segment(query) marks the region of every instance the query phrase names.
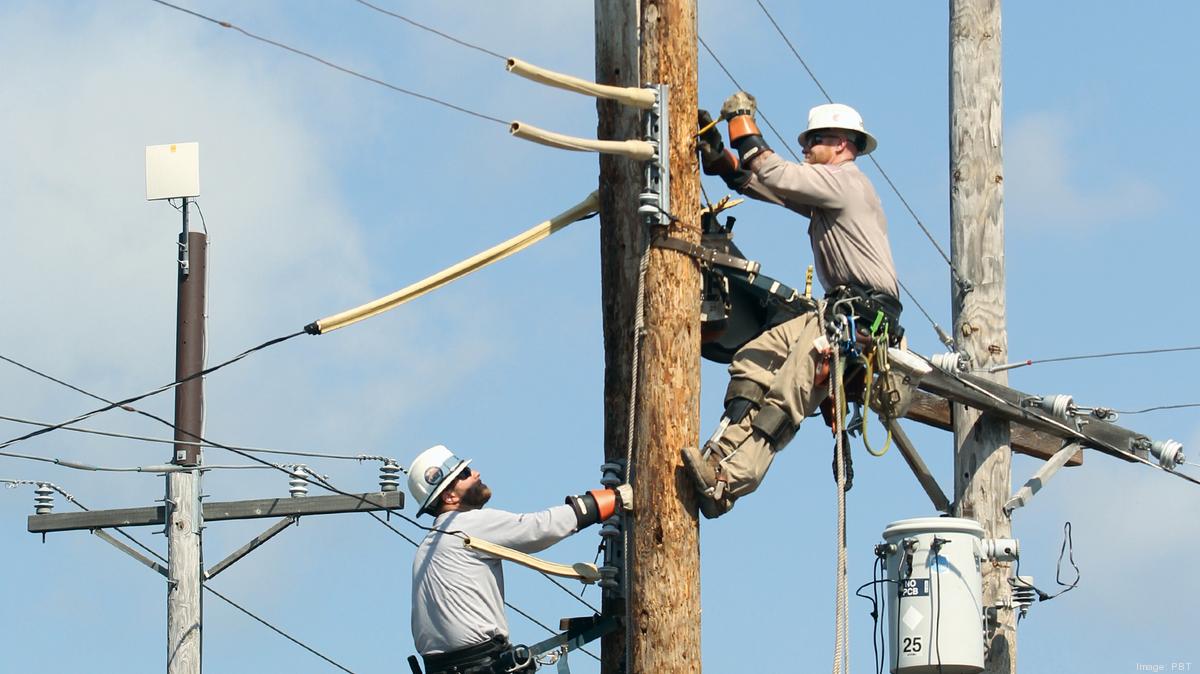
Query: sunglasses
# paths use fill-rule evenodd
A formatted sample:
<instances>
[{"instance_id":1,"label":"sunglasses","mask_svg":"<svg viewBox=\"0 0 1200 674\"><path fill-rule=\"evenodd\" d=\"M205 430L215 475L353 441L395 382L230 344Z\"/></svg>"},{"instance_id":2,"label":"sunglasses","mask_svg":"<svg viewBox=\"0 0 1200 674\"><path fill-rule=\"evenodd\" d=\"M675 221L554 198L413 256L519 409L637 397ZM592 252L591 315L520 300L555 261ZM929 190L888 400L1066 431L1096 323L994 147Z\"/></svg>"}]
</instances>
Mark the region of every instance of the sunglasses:
<instances>
[{"instance_id":1,"label":"sunglasses","mask_svg":"<svg viewBox=\"0 0 1200 674\"><path fill-rule=\"evenodd\" d=\"M804 147L812 147L813 145L822 144L827 141L840 142L848 140L848 139L841 135L831 134L813 133L808 136L804 145Z\"/></svg>"},{"instance_id":2,"label":"sunglasses","mask_svg":"<svg viewBox=\"0 0 1200 674\"><path fill-rule=\"evenodd\" d=\"M464 467L462 471L453 479L457 480L455 481L468 479L472 474L472 469L469 467Z\"/></svg>"}]
</instances>

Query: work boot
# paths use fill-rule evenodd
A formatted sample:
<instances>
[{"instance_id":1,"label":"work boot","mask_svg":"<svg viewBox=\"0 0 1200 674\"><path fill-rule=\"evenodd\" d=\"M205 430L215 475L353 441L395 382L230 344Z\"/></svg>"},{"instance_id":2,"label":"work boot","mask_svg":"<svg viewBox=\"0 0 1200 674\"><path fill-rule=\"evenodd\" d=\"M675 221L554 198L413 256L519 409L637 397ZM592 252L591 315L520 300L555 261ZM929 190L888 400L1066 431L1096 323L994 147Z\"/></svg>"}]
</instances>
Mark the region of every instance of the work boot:
<instances>
[{"instance_id":1,"label":"work boot","mask_svg":"<svg viewBox=\"0 0 1200 674\"><path fill-rule=\"evenodd\" d=\"M850 448L850 437L848 432L842 432L842 440L843 456L845 475L844 491L847 492L852 488L854 473ZM834 481L836 483L838 475L838 448L835 440L832 465Z\"/></svg>"},{"instance_id":2,"label":"work boot","mask_svg":"<svg viewBox=\"0 0 1200 674\"><path fill-rule=\"evenodd\" d=\"M688 474L691 478L698 494L698 502L701 513L708 519L714 519L729 511L732 507L734 500L723 494L718 498L713 495L718 482L717 478L720 468L719 460L715 453L710 453L705 457L697 447L685 447L681 452L682 458Z\"/></svg>"}]
</instances>

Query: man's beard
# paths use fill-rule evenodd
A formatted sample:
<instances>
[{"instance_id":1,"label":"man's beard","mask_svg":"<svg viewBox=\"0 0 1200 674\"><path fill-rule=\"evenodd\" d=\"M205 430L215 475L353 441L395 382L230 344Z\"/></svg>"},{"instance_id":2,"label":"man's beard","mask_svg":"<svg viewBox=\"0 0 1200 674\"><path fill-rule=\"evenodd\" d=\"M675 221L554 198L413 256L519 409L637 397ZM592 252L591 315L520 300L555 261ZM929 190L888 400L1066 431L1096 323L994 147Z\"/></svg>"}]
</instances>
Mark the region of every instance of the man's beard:
<instances>
[{"instance_id":1,"label":"man's beard","mask_svg":"<svg viewBox=\"0 0 1200 674\"><path fill-rule=\"evenodd\" d=\"M481 481L478 481L466 490L460 498L460 503L467 508L474 509L483 507L490 499L492 495L491 489Z\"/></svg>"}]
</instances>

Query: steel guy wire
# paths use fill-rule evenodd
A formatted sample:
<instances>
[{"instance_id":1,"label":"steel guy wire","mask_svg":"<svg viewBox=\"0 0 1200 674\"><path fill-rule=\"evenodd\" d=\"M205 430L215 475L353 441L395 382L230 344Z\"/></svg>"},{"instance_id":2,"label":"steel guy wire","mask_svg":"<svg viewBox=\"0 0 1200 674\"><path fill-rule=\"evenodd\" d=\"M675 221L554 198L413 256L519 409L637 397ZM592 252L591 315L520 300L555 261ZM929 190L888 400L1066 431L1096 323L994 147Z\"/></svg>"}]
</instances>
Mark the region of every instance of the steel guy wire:
<instances>
[{"instance_id":1,"label":"steel guy wire","mask_svg":"<svg viewBox=\"0 0 1200 674\"><path fill-rule=\"evenodd\" d=\"M135 411L195 437L195 435L177 428L162 418L134 409L129 404L174 388L194 379L205 376L238 361L255 352L307 333L302 330L285 336L275 338L247 350L228 360L147 392L115 402L111 402L105 406L80 415L72 419L19 436L0 443L0 450L19 442L71 425L95 415L120 407L129 411ZM13 360L0 355L0 359L16 364ZM51 378L58 383L66 385L63 381ZM225 445L216 445L227 449Z\"/></svg>"},{"instance_id":2,"label":"steel guy wire","mask_svg":"<svg viewBox=\"0 0 1200 674\"><path fill-rule=\"evenodd\" d=\"M362 5L378 12L403 21L415 27L439 36L457 44L470 48L502 60L506 62L508 58L496 52L455 37L426 25L420 23L410 18L388 10L373 4L364 0L353 0Z\"/></svg>"},{"instance_id":3,"label":"steel guy wire","mask_svg":"<svg viewBox=\"0 0 1200 674\"><path fill-rule=\"evenodd\" d=\"M477 112L432 96L416 92L337 64L308 52L274 40L255 34L229 22L217 19L163 0L150 0L150 1L212 23L218 26L236 31L247 37L310 59L330 68L384 87L396 92L424 100L482 119L498 123L507 127L509 122L483 113Z\"/></svg>"},{"instance_id":4,"label":"steel guy wire","mask_svg":"<svg viewBox=\"0 0 1200 674\"><path fill-rule=\"evenodd\" d=\"M244 451L267 454L346 460L391 462L399 465L394 458L380 455L357 454L353 455L294 450L288 450L230 445L228 446ZM68 426L61 429L66 431L154 443L167 444L178 444L208 448L214 448L218 446L195 441L177 440L106 431ZM3 415L0 415L0 420L29 425L48 427L54 424Z\"/></svg>"},{"instance_id":5,"label":"steel guy wire","mask_svg":"<svg viewBox=\"0 0 1200 674\"><path fill-rule=\"evenodd\" d=\"M880 173L930 242L949 266L957 286L964 292L970 289L970 284L961 277L957 269L945 251L932 235L887 173L873 156L868 155L868 158ZM829 103L835 102L799 53L761 0L755 0L758 5L810 77Z\"/></svg>"}]
</instances>

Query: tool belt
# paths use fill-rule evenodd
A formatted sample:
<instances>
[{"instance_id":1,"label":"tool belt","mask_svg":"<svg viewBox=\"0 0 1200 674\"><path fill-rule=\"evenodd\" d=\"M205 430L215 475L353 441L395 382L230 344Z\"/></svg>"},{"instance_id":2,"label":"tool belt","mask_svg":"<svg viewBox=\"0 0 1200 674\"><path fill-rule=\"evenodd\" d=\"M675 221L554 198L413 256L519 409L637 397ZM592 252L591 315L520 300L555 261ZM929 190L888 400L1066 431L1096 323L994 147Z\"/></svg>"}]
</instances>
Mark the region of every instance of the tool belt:
<instances>
[{"instance_id":1,"label":"tool belt","mask_svg":"<svg viewBox=\"0 0 1200 674\"><path fill-rule=\"evenodd\" d=\"M848 315L853 320L856 331L867 336L881 335L886 331L890 345L897 346L905 331L898 321L903 308L898 299L884 292L853 284L835 286L826 293L826 321L830 321L837 314Z\"/></svg>"},{"instance_id":2,"label":"tool belt","mask_svg":"<svg viewBox=\"0 0 1200 674\"><path fill-rule=\"evenodd\" d=\"M444 653L422 656L426 674L500 674L510 672L534 671L534 664L531 658L516 659L513 653L522 647L514 648L505 636L495 636L491 640L472 646Z\"/></svg>"}]
</instances>

